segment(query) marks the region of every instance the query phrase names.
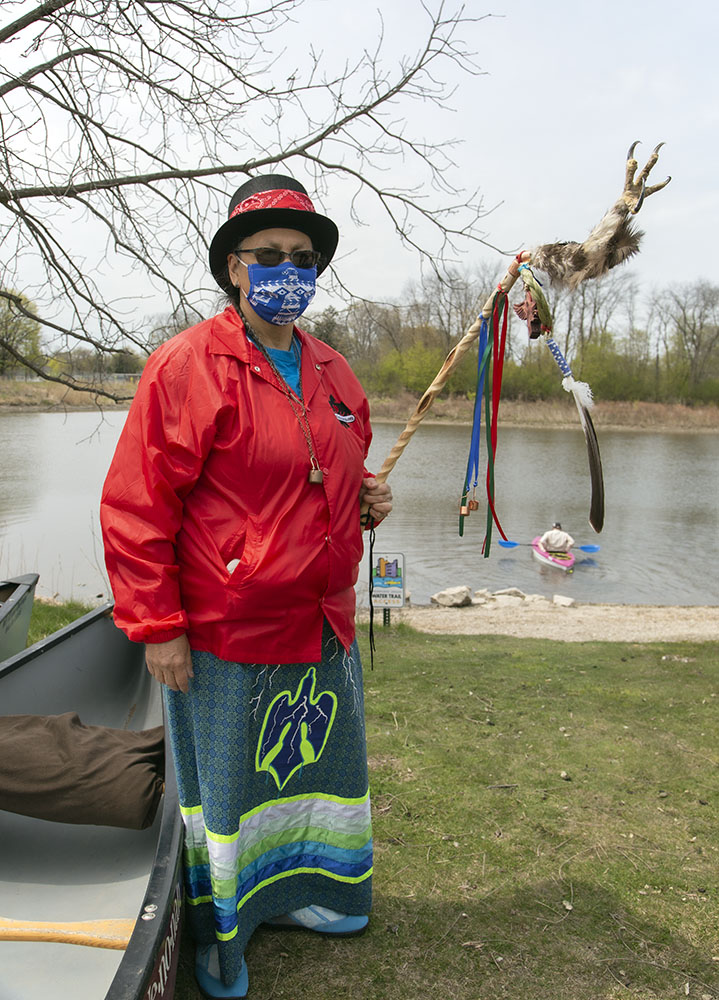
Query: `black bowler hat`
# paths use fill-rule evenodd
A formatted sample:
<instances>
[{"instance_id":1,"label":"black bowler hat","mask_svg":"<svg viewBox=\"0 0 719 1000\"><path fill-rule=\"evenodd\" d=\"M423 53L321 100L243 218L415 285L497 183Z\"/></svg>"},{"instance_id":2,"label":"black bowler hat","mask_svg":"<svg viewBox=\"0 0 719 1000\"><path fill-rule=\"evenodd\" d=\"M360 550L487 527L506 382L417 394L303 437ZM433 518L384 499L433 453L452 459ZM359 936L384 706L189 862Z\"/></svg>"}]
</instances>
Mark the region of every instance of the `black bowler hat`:
<instances>
[{"instance_id":1,"label":"black bowler hat","mask_svg":"<svg viewBox=\"0 0 719 1000\"><path fill-rule=\"evenodd\" d=\"M219 229L212 240L209 252L210 269L219 286L227 291L227 255L236 249L241 239L261 230L272 228L285 228L297 230L309 236L314 249L321 254L317 267L318 275L326 268L335 253L339 238L338 228L330 219L317 213L304 187L296 180L285 175L269 174L251 178L236 191L230 202L227 221Z\"/></svg>"}]
</instances>

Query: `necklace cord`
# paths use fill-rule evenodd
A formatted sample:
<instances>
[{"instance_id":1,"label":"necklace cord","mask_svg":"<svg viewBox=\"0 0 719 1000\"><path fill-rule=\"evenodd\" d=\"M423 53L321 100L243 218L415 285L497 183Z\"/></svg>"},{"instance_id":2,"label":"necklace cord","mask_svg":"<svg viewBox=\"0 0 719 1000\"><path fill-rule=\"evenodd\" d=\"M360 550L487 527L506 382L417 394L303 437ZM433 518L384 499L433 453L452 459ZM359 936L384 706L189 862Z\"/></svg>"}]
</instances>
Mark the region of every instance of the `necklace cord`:
<instances>
[{"instance_id":1,"label":"necklace cord","mask_svg":"<svg viewBox=\"0 0 719 1000\"><path fill-rule=\"evenodd\" d=\"M239 312L247 333L268 364L275 377L277 386L286 397L297 420L306 442L308 450L312 472L320 472L320 467L314 449L309 422L303 396L301 355L297 347L293 333L291 346L297 360L299 381L299 397L292 391L278 370L267 349L260 340L256 332L249 323L240 308ZM296 401L299 405L299 411L295 406Z\"/></svg>"}]
</instances>

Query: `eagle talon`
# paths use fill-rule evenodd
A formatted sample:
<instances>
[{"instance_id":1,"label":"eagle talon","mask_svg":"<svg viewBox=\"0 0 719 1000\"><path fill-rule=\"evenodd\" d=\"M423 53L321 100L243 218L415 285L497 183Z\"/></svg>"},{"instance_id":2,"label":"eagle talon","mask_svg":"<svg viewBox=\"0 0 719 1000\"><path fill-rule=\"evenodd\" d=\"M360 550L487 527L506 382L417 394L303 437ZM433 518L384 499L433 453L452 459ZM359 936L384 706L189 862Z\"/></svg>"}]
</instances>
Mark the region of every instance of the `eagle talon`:
<instances>
[{"instance_id":1,"label":"eagle talon","mask_svg":"<svg viewBox=\"0 0 719 1000\"><path fill-rule=\"evenodd\" d=\"M647 185L646 181L651 171L658 161L659 151L665 143L661 142L655 146L645 165L637 176L637 162L634 158L634 150L640 141L635 141L629 148L626 166L626 173L624 189L622 198L626 206L626 211L633 215L637 214L643 204L645 198L665 187L670 181L670 177L657 185Z\"/></svg>"},{"instance_id":2,"label":"eagle talon","mask_svg":"<svg viewBox=\"0 0 719 1000\"><path fill-rule=\"evenodd\" d=\"M637 214L641 208L647 193L646 183L644 178L642 176L641 181L641 191L637 202L635 207L630 210L633 214Z\"/></svg>"},{"instance_id":3,"label":"eagle talon","mask_svg":"<svg viewBox=\"0 0 719 1000\"><path fill-rule=\"evenodd\" d=\"M642 234L635 228L632 217L638 213L647 197L663 189L670 182L671 176L657 184L648 184L647 179L657 161L663 142L656 145L643 168L639 172L634 153L641 141L637 140L628 149L623 190L616 201L582 243L572 241L548 244L537 247L531 252L532 265L548 274L553 283L575 288L584 280L599 277L626 261L638 252Z\"/></svg>"}]
</instances>

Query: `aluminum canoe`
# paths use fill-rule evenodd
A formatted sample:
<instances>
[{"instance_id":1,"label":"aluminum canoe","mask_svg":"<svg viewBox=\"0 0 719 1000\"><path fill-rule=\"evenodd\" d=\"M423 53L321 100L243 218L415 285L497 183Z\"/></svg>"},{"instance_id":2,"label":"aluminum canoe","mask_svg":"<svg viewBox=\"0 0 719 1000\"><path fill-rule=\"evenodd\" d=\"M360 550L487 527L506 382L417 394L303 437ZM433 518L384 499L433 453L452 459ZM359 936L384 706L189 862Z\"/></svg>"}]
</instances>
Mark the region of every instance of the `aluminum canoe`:
<instances>
[{"instance_id":1,"label":"aluminum canoe","mask_svg":"<svg viewBox=\"0 0 719 1000\"><path fill-rule=\"evenodd\" d=\"M164 797L152 827L142 831L58 823L20 816L0 809L0 916L11 921L71 922L128 919L135 925L125 951L48 942L0 940L0 998L13 1000L172 1000L180 944L182 827L173 767L167 754ZM105 605L0 664L0 714L51 715L77 711L83 723L141 730L163 724L162 700L159 686L149 675L144 664L144 646L129 641L112 623L111 605Z\"/></svg>"},{"instance_id":2,"label":"aluminum canoe","mask_svg":"<svg viewBox=\"0 0 719 1000\"><path fill-rule=\"evenodd\" d=\"M0 581L0 662L22 651L26 646L35 590L39 574L28 574Z\"/></svg>"}]
</instances>

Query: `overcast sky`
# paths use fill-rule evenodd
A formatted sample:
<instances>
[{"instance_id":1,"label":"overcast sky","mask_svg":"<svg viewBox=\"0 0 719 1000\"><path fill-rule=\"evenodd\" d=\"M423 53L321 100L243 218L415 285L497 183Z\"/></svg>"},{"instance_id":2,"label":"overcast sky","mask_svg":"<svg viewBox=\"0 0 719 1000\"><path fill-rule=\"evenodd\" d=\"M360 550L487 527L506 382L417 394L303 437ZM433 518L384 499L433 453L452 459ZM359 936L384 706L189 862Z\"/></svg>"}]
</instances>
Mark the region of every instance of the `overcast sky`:
<instances>
[{"instance_id":1,"label":"overcast sky","mask_svg":"<svg viewBox=\"0 0 719 1000\"><path fill-rule=\"evenodd\" d=\"M641 253L632 268L647 294L653 287L711 277L712 230L719 205L717 174L717 39L719 35L719 5L703 0L643 3L609 2L593 3L470 0L467 10L476 16L494 15L466 28L465 38L485 74L474 78L458 74L453 114L427 115L427 139L459 137L465 141L452 155L457 163L455 179L470 189L479 186L486 207L495 209L483 221L485 239L507 252L558 239L583 239L622 190L626 150L633 140L643 141L636 151L641 166L657 142L666 142L652 177L658 181L671 174L671 185L647 201L638 219L646 234ZM392 249L383 253L379 214L368 230L342 224L342 250L356 289L372 297L398 297L405 282L417 276L417 261ZM332 0L309 0L309 7L317 12L315 42L331 51L333 33L344 48L348 32L355 31L359 43L378 30L376 15L369 7L360 30L356 5L340 6ZM419 25L416 0L391 0L382 7L388 37L402 37L409 48ZM331 192L325 206L330 213L342 217L342 205L332 203ZM491 258L491 251L467 249L466 264L476 255Z\"/></svg>"},{"instance_id":2,"label":"overcast sky","mask_svg":"<svg viewBox=\"0 0 719 1000\"><path fill-rule=\"evenodd\" d=\"M459 266L469 268L477 261L506 265L499 251L509 254L553 240L583 240L622 190L626 152L633 140L642 140L636 152L641 165L658 142L666 143L651 179L673 178L667 189L648 199L637 220L646 234L640 255L630 267L647 298L655 288L712 277L712 229L717 212L717 39L719 35L719 6L715 0L639 3L614 0L586 3L567 0L467 0L465 13L476 20L463 28L463 40L482 72L471 77L447 62L437 65L437 74L456 87L449 112L440 112L428 103L407 100L398 105L411 137L439 143L462 142L449 153L456 164L444 177L454 190L479 191L487 214L476 231L496 250L465 244L456 258ZM422 45L428 23L420 0L383 0L381 16L376 6L325 0L305 0L296 13L296 24L281 36L285 51L270 61L270 77L280 88L310 46L322 54L321 68L328 75L375 45L384 24L383 68L388 69ZM331 181L321 206L340 225L341 241L336 263L339 277L352 292L380 300L400 300L407 283L420 277L418 257L402 250L375 200L367 196L358 203L362 226L349 219L349 186ZM93 266L107 273L129 310L144 316L168 310L164 299L143 291L142 280L128 280L127 268L103 261L106 233L100 231L101 247ZM388 187L420 185L419 194L432 195L410 161L396 157L381 178ZM215 305L203 250L184 285L204 285L204 308ZM237 160L244 146L228 129L228 149L217 151L217 159ZM91 242L92 219L76 238ZM207 218L208 239L223 219ZM320 292L313 306L320 309L330 300ZM228 198L240 180L227 177ZM25 44L19 40L7 51L18 54ZM289 166L304 181L299 162ZM177 254L170 253L164 267L172 267ZM434 11L440 0L425 0Z\"/></svg>"}]
</instances>

